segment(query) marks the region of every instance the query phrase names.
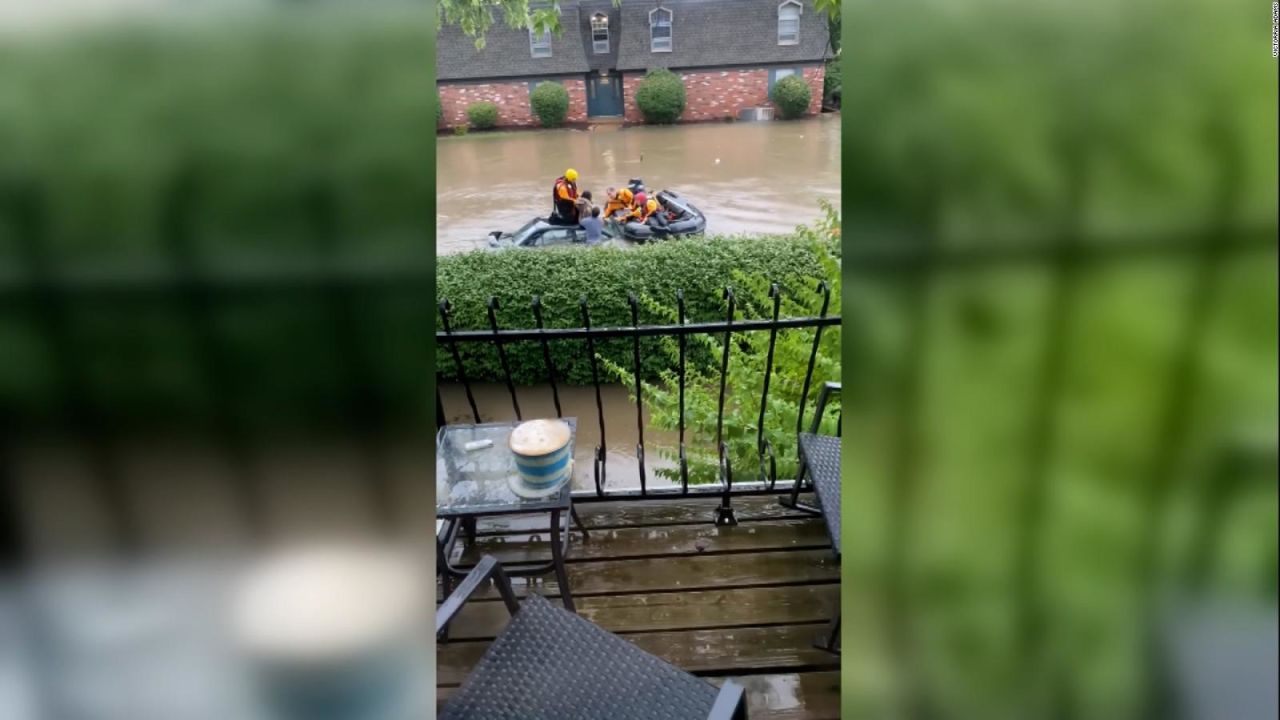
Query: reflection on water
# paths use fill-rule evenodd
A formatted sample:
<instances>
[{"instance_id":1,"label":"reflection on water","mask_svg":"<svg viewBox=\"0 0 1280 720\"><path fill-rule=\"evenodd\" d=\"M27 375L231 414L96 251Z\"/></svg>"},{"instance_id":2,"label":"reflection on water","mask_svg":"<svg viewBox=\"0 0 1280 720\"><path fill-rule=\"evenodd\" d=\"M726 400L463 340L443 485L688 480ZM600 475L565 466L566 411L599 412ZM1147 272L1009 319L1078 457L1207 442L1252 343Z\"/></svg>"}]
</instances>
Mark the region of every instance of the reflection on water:
<instances>
[{"instance_id":1,"label":"reflection on water","mask_svg":"<svg viewBox=\"0 0 1280 720\"><path fill-rule=\"evenodd\" d=\"M624 185L629 178L640 177L653 189L669 188L682 193L708 216L707 232L717 234L786 232L819 216L818 199L826 199L838 204L840 184L839 117L827 116L791 122L740 123L518 132L440 138L437 147L437 254L448 254L483 247L488 231L515 229L535 216L549 213L552 182L569 166L580 172L580 188L591 191L601 203L607 187Z\"/></svg>"},{"instance_id":2,"label":"reflection on water","mask_svg":"<svg viewBox=\"0 0 1280 720\"><path fill-rule=\"evenodd\" d=\"M622 385L601 386L601 401L604 411L607 458L607 488L611 490L639 488L639 465L635 449L639 440L635 406ZM588 386L559 387L563 416L577 418L573 480L574 490L594 490L593 461L594 448L600 443L600 430L594 390ZM503 384L473 383L472 390L483 422L500 422L515 420L509 392ZM676 434L655 429L646 410L644 433L647 452L645 462L648 488L670 486L672 482L656 476L655 469L675 467L674 463L660 456L657 449L659 445L670 447L676 444ZM556 417L550 386L517 387L522 416L526 419ZM462 385L458 384L440 384L440 391L449 423L474 423Z\"/></svg>"}]
</instances>

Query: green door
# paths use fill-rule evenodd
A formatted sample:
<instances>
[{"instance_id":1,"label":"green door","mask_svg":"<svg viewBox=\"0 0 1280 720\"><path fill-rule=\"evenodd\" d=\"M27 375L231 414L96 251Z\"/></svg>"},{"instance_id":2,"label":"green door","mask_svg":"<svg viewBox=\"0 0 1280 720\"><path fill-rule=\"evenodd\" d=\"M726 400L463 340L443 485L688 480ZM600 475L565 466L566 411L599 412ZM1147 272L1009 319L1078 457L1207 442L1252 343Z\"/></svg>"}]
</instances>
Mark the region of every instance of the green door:
<instances>
[{"instance_id":1,"label":"green door","mask_svg":"<svg viewBox=\"0 0 1280 720\"><path fill-rule=\"evenodd\" d=\"M588 115L592 117L618 117L623 115L622 83L621 76L615 72L604 75L593 73L587 77L587 103Z\"/></svg>"}]
</instances>

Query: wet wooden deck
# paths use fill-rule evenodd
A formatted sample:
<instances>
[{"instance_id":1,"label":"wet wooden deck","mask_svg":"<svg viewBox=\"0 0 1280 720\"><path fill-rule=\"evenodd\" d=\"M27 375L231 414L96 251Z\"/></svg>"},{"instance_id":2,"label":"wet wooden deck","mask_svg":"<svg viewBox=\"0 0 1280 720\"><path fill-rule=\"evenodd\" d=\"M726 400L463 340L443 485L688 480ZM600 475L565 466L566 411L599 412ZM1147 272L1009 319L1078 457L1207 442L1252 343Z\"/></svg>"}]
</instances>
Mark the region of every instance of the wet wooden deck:
<instances>
[{"instance_id":1,"label":"wet wooden deck","mask_svg":"<svg viewBox=\"0 0 1280 720\"><path fill-rule=\"evenodd\" d=\"M730 677L747 688L752 720L839 718L839 657L813 647L812 640L826 627L839 599L839 574L822 521L780 506L774 496L736 499L739 526L722 529L712 524L714 500L695 499L578 504L578 508L592 536L585 544L576 532L568 559L568 575L580 615L691 672L715 682ZM438 698L445 699L463 680L508 619L506 610L490 587L465 607L450 628L450 641L438 646ZM531 518L497 518L480 523L476 545L457 549L455 557L465 565L488 553L505 562L549 558L546 531L533 536ZM516 580L517 592L559 596L553 574L544 579Z\"/></svg>"}]
</instances>

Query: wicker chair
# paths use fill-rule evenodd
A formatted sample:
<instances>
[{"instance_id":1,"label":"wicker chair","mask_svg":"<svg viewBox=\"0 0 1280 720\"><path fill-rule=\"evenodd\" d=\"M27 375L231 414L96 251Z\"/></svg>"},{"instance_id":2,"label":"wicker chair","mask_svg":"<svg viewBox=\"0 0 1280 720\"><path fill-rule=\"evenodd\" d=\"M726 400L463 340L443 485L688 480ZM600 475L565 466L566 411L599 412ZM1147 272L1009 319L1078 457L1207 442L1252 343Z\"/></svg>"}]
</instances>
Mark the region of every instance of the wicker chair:
<instances>
[{"instance_id":1,"label":"wicker chair","mask_svg":"<svg viewBox=\"0 0 1280 720\"><path fill-rule=\"evenodd\" d=\"M519 603L505 574L494 558L486 555L437 611L436 631L439 636L470 597L491 577L512 617L457 693L441 709L440 720L739 720L748 718L743 688L729 681L720 689L663 661L615 635L535 594Z\"/></svg>"},{"instance_id":2,"label":"wicker chair","mask_svg":"<svg viewBox=\"0 0 1280 720\"><path fill-rule=\"evenodd\" d=\"M841 440L839 436L830 436L817 434L830 396L841 391L841 384L829 382L823 385L818 396L813 420L808 432L799 433L800 471L787 505L821 515L825 521L835 557L838 562L841 556L841 474L840 470ZM839 652L840 616L838 606L836 613L828 629L815 643L818 647L833 652ZM811 482L819 507L812 507L799 503L798 496L806 476Z\"/></svg>"}]
</instances>

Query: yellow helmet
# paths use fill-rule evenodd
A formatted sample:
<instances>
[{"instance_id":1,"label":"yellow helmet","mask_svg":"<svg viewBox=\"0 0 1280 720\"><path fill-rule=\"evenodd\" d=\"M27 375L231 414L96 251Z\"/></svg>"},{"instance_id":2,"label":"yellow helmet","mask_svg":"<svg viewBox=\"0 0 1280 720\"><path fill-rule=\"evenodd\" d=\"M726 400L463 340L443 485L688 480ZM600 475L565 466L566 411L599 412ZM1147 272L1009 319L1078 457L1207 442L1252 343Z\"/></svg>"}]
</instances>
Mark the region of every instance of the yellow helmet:
<instances>
[{"instance_id":1,"label":"yellow helmet","mask_svg":"<svg viewBox=\"0 0 1280 720\"><path fill-rule=\"evenodd\" d=\"M578 174L576 170L572 169L567 169L564 174L564 178L570 182L575 182L578 178Z\"/></svg>"}]
</instances>

